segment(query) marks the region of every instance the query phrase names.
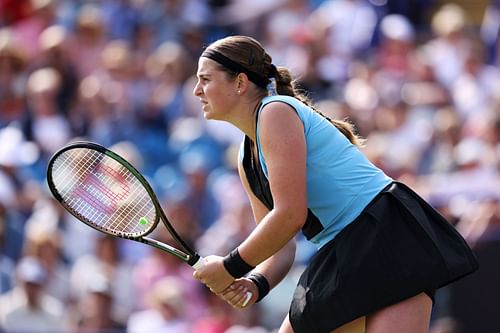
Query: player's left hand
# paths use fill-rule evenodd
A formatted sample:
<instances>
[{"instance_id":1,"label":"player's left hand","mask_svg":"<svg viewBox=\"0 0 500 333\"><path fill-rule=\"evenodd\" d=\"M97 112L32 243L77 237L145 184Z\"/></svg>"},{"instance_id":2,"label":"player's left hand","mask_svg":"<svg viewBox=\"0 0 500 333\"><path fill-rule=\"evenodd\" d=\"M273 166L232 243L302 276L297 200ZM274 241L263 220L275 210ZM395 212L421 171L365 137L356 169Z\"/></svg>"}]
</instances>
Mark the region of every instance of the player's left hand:
<instances>
[{"instance_id":1,"label":"player's left hand","mask_svg":"<svg viewBox=\"0 0 500 333\"><path fill-rule=\"evenodd\" d=\"M203 267L197 270L193 273L193 277L201 282L207 286L210 290L216 294L221 294L226 288L230 286L235 279L228 273L224 266L223 261L224 258L219 256L208 256L204 258L204 263Z\"/></svg>"},{"instance_id":2,"label":"player's left hand","mask_svg":"<svg viewBox=\"0 0 500 333\"><path fill-rule=\"evenodd\" d=\"M219 296L223 299L229 304L235 308L241 309L251 305L257 300L258 290L255 284L250 280L245 278L241 278L236 280Z\"/></svg>"}]
</instances>

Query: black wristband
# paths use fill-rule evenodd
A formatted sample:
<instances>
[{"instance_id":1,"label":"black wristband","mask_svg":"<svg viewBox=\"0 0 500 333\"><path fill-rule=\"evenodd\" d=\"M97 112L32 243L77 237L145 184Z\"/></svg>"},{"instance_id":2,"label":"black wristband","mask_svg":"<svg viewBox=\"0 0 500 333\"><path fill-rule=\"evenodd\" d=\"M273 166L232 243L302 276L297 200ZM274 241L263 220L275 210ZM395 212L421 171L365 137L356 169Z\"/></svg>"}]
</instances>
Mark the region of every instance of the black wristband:
<instances>
[{"instance_id":1,"label":"black wristband","mask_svg":"<svg viewBox=\"0 0 500 333\"><path fill-rule=\"evenodd\" d=\"M261 273L253 272L246 277L253 282L257 287L258 291L258 297L256 301L254 302L256 303L260 301L269 293L270 289L269 283L268 282L264 275L261 274Z\"/></svg>"},{"instance_id":2,"label":"black wristband","mask_svg":"<svg viewBox=\"0 0 500 333\"><path fill-rule=\"evenodd\" d=\"M239 278L242 277L256 267L250 265L243 260L240 255L237 247L223 259L224 266L231 276L235 278Z\"/></svg>"}]
</instances>

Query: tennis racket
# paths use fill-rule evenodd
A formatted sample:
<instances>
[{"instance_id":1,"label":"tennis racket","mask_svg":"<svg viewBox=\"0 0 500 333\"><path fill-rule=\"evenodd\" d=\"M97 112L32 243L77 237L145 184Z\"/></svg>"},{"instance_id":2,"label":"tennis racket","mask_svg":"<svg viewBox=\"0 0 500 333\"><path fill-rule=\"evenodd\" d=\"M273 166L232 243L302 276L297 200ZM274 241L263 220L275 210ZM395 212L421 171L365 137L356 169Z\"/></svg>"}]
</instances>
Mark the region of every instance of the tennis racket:
<instances>
[{"instance_id":1,"label":"tennis racket","mask_svg":"<svg viewBox=\"0 0 500 333\"><path fill-rule=\"evenodd\" d=\"M50 191L68 212L87 225L103 233L140 242L162 250L175 256L197 270L203 266L203 258L192 249L179 235L175 230L162 209L158 200L153 190L144 177L128 162L117 154L102 146L91 142L75 142L62 148L55 153L48 163L47 180ZM147 237L158 225L161 220L175 242L177 247Z\"/></svg>"}]
</instances>

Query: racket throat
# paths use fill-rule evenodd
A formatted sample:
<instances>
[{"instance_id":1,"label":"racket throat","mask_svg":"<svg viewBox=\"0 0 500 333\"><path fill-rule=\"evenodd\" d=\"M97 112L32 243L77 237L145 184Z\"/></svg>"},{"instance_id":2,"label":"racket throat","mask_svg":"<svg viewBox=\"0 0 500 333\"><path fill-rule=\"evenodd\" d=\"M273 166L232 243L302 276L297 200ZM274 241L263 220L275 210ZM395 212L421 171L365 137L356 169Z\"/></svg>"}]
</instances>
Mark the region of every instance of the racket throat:
<instances>
[{"instance_id":1,"label":"racket throat","mask_svg":"<svg viewBox=\"0 0 500 333\"><path fill-rule=\"evenodd\" d=\"M159 249L167 252L175 256L191 265L192 265L191 262L195 262L199 259L194 257L196 257L197 256L193 256L186 253L180 250L169 245L148 237L141 237L143 238L133 239L135 240L152 246Z\"/></svg>"}]
</instances>

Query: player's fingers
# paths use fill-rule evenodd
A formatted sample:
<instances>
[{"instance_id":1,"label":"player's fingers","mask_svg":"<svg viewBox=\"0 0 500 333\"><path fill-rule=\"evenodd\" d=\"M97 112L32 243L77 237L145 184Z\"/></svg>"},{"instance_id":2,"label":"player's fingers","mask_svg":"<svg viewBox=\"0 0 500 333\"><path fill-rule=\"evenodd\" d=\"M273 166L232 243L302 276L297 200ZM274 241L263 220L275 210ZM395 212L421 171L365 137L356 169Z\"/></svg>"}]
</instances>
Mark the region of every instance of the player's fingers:
<instances>
[{"instance_id":1,"label":"player's fingers","mask_svg":"<svg viewBox=\"0 0 500 333\"><path fill-rule=\"evenodd\" d=\"M237 299L237 301L233 301L233 307L242 309L246 307L251 299L253 295L250 291L246 290L245 291L243 294L239 294L239 296ZM237 298L233 299L236 300L236 299Z\"/></svg>"},{"instance_id":2,"label":"player's fingers","mask_svg":"<svg viewBox=\"0 0 500 333\"><path fill-rule=\"evenodd\" d=\"M236 297L237 294L234 292L226 292L228 293L223 293L219 294L220 297L227 301L231 301L234 297Z\"/></svg>"},{"instance_id":3,"label":"player's fingers","mask_svg":"<svg viewBox=\"0 0 500 333\"><path fill-rule=\"evenodd\" d=\"M193 274L193 278L206 285L207 285L206 281L202 278L198 271L194 271Z\"/></svg>"},{"instance_id":4,"label":"player's fingers","mask_svg":"<svg viewBox=\"0 0 500 333\"><path fill-rule=\"evenodd\" d=\"M224 298L225 301L231 302L234 300L234 303L238 303L237 302L241 296L241 294L245 291L243 286L239 285L241 286L230 286L232 287L226 289L223 293L219 295Z\"/></svg>"},{"instance_id":5,"label":"player's fingers","mask_svg":"<svg viewBox=\"0 0 500 333\"><path fill-rule=\"evenodd\" d=\"M251 292L244 288L243 292L239 293L228 302L229 303L234 307L237 308L243 308L247 306L253 295Z\"/></svg>"}]
</instances>

